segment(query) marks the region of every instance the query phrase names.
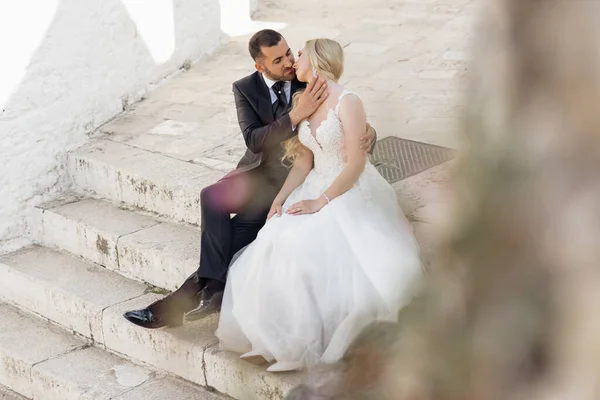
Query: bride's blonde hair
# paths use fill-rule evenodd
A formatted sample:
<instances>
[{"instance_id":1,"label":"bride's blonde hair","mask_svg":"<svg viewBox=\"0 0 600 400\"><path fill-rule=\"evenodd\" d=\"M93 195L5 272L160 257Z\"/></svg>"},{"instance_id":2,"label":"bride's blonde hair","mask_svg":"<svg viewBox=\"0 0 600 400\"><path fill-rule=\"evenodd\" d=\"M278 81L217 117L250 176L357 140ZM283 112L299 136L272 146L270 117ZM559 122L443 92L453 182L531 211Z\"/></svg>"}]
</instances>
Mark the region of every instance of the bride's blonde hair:
<instances>
[{"instance_id":1,"label":"bride's blonde hair","mask_svg":"<svg viewBox=\"0 0 600 400\"><path fill-rule=\"evenodd\" d=\"M324 38L308 40L305 45L304 52L307 56L314 71L327 79L337 82L343 73L344 65L344 56L342 46L336 41ZM303 146L296 135L282 144L285 150L283 161L290 160L293 162L298 155L300 150ZM299 91L294 94L292 101L292 107L296 106L302 91Z\"/></svg>"}]
</instances>

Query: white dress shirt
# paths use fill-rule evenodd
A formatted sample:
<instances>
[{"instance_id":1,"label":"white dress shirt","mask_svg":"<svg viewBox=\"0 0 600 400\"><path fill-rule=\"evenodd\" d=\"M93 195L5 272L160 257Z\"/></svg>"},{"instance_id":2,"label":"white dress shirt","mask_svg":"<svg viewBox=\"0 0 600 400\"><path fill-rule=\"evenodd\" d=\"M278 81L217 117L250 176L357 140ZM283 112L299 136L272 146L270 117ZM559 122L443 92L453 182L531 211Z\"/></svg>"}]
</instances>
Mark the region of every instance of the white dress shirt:
<instances>
[{"instance_id":1,"label":"white dress shirt","mask_svg":"<svg viewBox=\"0 0 600 400\"><path fill-rule=\"evenodd\" d=\"M269 90L271 98L271 102L272 104L276 102L277 100L277 96L273 90L272 91L272 86L277 82L275 81L274 81L265 76L265 74L262 74L264 80ZM284 92L286 96L287 102L289 105L290 103L291 91L291 81L285 81L284 86Z\"/></svg>"}]
</instances>

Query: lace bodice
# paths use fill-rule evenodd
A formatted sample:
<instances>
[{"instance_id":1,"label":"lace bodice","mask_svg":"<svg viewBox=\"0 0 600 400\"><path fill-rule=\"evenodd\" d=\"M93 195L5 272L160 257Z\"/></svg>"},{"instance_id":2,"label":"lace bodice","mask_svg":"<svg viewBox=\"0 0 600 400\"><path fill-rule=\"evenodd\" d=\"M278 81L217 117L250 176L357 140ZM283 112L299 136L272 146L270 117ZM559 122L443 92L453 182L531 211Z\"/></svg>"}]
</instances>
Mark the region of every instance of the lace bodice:
<instances>
[{"instance_id":1,"label":"lace bodice","mask_svg":"<svg viewBox=\"0 0 600 400\"><path fill-rule=\"evenodd\" d=\"M298 135L300 142L314 153L314 167L303 185L318 186L317 192L322 193L337 177L347 164L344 142L344 134L342 124L339 115L340 104L343 97L354 92L343 90L335 107L327 111L327 115L313 131L310 122L306 120L300 124ZM371 199L374 188L390 191L390 198L396 199L395 193L367 158L365 168L354 186L361 194L365 201L367 206L371 206ZM291 196L286 202L294 202L298 200Z\"/></svg>"},{"instance_id":2,"label":"lace bodice","mask_svg":"<svg viewBox=\"0 0 600 400\"><path fill-rule=\"evenodd\" d=\"M328 110L327 115L323 121L317 126L313 128L308 120L304 120L299 127L298 136L301 143L313 152L314 156L314 171L320 175L331 176L336 176L341 172L345 165L344 134L341 122L338 115L341 101L344 96L353 93L344 89L340 95L337 103L335 107Z\"/></svg>"}]
</instances>

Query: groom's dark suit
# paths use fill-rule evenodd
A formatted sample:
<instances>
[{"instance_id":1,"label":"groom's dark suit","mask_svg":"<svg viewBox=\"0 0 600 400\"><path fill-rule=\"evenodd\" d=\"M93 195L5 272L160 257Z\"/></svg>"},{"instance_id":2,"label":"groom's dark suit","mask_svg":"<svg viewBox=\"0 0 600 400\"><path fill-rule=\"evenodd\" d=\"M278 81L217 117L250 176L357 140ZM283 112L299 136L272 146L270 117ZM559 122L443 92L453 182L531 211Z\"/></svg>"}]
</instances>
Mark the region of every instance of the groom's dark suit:
<instances>
[{"instance_id":1,"label":"groom's dark suit","mask_svg":"<svg viewBox=\"0 0 600 400\"><path fill-rule=\"evenodd\" d=\"M291 104L291 96L298 90L304 88L305 84L293 79L291 83L290 97L283 115L276 119L269 89L261 73L256 72L232 84L238 120L247 148L246 152L236 169L215 184L204 189L201 194L202 226L201 256L198 277L225 281L228 267L233 255L242 248L252 242L264 224L272 202L284 183L288 173L282 162L283 150L282 143L295 135L288 112ZM236 214L232 219L229 214Z\"/></svg>"},{"instance_id":2,"label":"groom's dark suit","mask_svg":"<svg viewBox=\"0 0 600 400\"><path fill-rule=\"evenodd\" d=\"M199 267L174 293L144 309L126 313L125 317L132 322L145 327L152 328L167 325L175 326L181 323L183 314L197 307L207 280L225 282L229 265L234 254L253 241L265 223L271 205L287 176L289 170L282 164L283 148L281 143L295 135L289 115L292 94L306 85L296 80L291 82L290 94L284 108L277 106L277 100L273 103L271 93L261 73L256 72L232 84L239 124L248 149L236 169L214 184L203 189L200 195L201 204L201 251Z\"/></svg>"}]
</instances>

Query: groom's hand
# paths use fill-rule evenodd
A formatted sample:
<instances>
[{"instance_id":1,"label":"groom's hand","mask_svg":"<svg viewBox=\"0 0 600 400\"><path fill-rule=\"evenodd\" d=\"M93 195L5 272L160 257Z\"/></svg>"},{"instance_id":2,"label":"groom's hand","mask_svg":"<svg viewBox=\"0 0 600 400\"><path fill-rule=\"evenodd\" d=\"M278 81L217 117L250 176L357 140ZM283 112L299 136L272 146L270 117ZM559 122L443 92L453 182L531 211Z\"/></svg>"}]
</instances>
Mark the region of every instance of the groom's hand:
<instances>
[{"instance_id":1,"label":"groom's hand","mask_svg":"<svg viewBox=\"0 0 600 400\"><path fill-rule=\"evenodd\" d=\"M366 126L366 131L365 135L362 136L360 140L360 147L362 151L366 154L370 152L373 147L374 142L375 138L375 130L368 122Z\"/></svg>"},{"instance_id":2,"label":"groom's hand","mask_svg":"<svg viewBox=\"0 0 600 400\"><path fill-rule=\"evenodd\" d=\"M295 107L289 113L291 121L293 126L297 126L301 121L311 116L320 106L324 102L328 95L327 88L327 83L325 79L319 76L311 81L301 95Z\"/></svg>"}]
</instances>

